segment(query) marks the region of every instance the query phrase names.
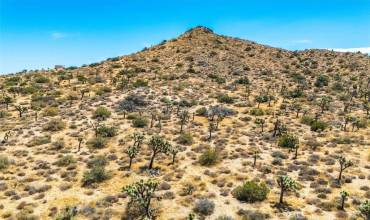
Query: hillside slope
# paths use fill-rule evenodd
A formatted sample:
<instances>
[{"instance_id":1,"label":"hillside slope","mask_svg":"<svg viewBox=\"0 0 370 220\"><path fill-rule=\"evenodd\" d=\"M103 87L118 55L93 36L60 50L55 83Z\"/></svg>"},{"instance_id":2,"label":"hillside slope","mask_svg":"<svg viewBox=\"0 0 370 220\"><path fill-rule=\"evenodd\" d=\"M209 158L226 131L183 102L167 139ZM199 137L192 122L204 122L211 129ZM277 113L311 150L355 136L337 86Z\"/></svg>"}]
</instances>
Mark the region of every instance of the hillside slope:
<instances>
[{"instance_id":1,"label":"hillside slope","mask_svg":"<svg viewBox=\"0 0 370 220\"><path fill-rule=\"evenodd\" d=\"M191 219L192 212L199 219L287 219L293 216L298 219L328 219L365 218L365 201L370 199L370 131L369 127L370 93L370 56L358 53L341 53L324 50L291 51L275 48L249 41L218 35L208 28L196 27L176 38L136 53L88 65L55 70L40 70L0 77L0 139L0 217L6 219L54 219L73 214L76 219L139 219L146 214L157 219ZM152 180L159 184L154 193L149 212L140 209L140 204L130 201L130 195L122 188L141 180ZM291 178L296 184L290 185L293 191L284 191L282 204L280 200L281 187L278 180L282 177ZM244 191L239 187L246 181L251 181ZM346 199L341 209L341 194ZM66 206L74 208L66 212Z\"/></svg>"}]
</instances>

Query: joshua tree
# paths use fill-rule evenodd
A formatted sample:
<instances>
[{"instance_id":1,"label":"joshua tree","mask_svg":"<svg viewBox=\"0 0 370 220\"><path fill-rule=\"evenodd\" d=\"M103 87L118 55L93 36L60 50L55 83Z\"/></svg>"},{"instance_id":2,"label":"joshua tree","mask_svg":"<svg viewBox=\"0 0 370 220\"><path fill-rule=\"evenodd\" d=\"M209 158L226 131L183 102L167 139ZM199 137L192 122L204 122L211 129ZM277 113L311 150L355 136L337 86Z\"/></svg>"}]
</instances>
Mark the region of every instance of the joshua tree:
<instances>
[{"instance_id":1,"label":"joshua tree","mask_svg":"<svg viewBox=\"0 0 370 220\"><path fill-rule=\"evenodd\" d=\"M344 210L344 204L346 199L349 195L349 193L347 191L343 190L340 192L341 202L340 209L343 210Z\"/></svg>"},{"instance_id":2,"label":"joshua tree","mask_svg":"<svg viewBox=\"0 0 370 220\"><path fill-rule=\"evenodd\" d=\"M296 113L296 118L300 117L299 116L299 114L302 109L302 105L298 103L294 103L292 107L293 109Z\"/></svg>"},{"instance_id":3,"label":"joshua tree","mask_svg":"<svg viewBox=\"0 0 370 220\"><path fill-rule=\"evenodd\" d=\"M325 110L329 109L330 103L332 101L331 97L325 96L323 96L320 100L318 104L319 105L321 109L321 113L324 113Z\"/></svg>"},{"instance_id":4,"label":"joshua tree","mask_svg":"<svg viewBox=\"0 0 370 220\"><path fill-rule=\"evenodd\" d=\"M344 120L344 124L343 129L345 131L347 131L346 127L347 129L347 124L354 119L350 116L345 116Z\"/></svg>"},{"instance_id":5,"label":"joshua tree","mask_svg":"<svg viewBox=\"0 0 370 220\"><path fill-rule=\"evenodd\" d=\"M81 145L83 141L84 140L82 136L79 136L78 139L78 148L77 152L79 152L81 148Z\"/></svg>"},{"instance_id":6,"label":"joshua tree","mask_svg":"<svg viewBox=\"0 0 370 220\"><path fill-rule=\"evenodd\" d=\"M253 167L257 166L256 165L257 160L259 156L260 151L257 149L253 149Z\"/></svg>"},{"instance_id":7,"label":"joshua tree","mask_svg":"<svg viewBox=\"0 0 370 220\"><path fill-rule=\"evenodd\" d=\"M215 123L210 122L209 125L208 129L209 133L208 141L209 140L210 141L212 137L212 132L215 131L216 127Z\"/></svg>"},{"instance_id":8,"label":"joshua tree","mask_svg":"<svg viewBox=\"0 0 370 220\"><path fill-rule=\"evenodd\" d=\"M135 158L139 152L139 148L138 145L135 144L131 146L126 150L126 153L129 157L129 167L127 168L131 169L132 162L133 158Z\"/></svg>"},{"instance_id":9,"label":"joshua tree","mask_svg":"<svg viewBox=\"0 0 370 220\"><path fill-rule=\"evenodd\" d=\"M215 130L218 130L219 124L223 121L224 117L222 114L218 114L216 122L216 126Z\"/></svg>"},{"instance_id":10,"label":"joshua tree","mask_svg":"<svg viewBox=\"0 0 370 220\"><path fill-rule=\"evenodd\" d=\"M365 220L366 218L367 220L370 219L370 200L367 200L362 203L361 204L359 208L359 210L363 216Z\"/></svg>"},{"instance_id":11,"label":"joshua tree","mask_svg":"<svg viewBox=\"0 0 370 220\"><path fill-rule=\"evenodd\" d=\"M2 143L6 143L9 138L12 134L12 131L7 131L4 136Z\"/></svg>"},{"instance_id":12,"label":"joshua tree","mask_svg":"<svg viewBox=\"0 0 370 220\"><path fill-rule=\"evenodd\" d=\"M180 150L179 146L175 146L171 147L169 151L170 151L170 153L172 156L172 161L171 163L172 165L175 164L176 156L177 154Z\"/></svg>"},{"instance_id":13,"label":"joshua tree","mask_svg":"<svg viewBox=\"0 0 370 220\"><path fill-rule=\"evenodd\" d=\"M90 122L91 127L93 128L95 133L95 137L99 137L98 136L99 131L98 133L100 126L101 128L101 124L99 123L101 123L99 119L94 122Z\"/></svg>"},{"instance_id":14,"label":"joshua tree","mask_svg":"<svg viewBox=\"0 0 370 220\"><path fill-rule=\"evenodd\" d=\"M189 121L189 114L187 110L182 111L179 115L180 123L181 128L180 126L180 133L184 132L183 131L183 125Z\"/></svg>"},{"instance_id":15,"label":"joshua tree","mask_svg":"<svg viewBox=\"0 0 370 220\"><path fill-rule=\"evenodd\" d=\"M283 202L283 198L284 192L289 191L295 191L298 187L297 188L297 183L291 178L288 176L279 176L277 180L278 185L280 188L280 194L279 203L282 204Z\"/></svg>"},{"instance_id":16,"label":"joshua tree","mask_svg":"<svg viewBox=\"0 0 370 220\"><path fill-rule=\"evenodd\" d=\"M16 108L16 109L19 113L19 117L21 118L23 114L24 113L28 111L28 108L20 105L18 105L14 107Z\"/></svg>"},{"instance_id":17,"label":"joshua tree","mask_svg":"<svg viewBox=\"0 0 370 220\"><path fill-rule=\"evenodd\" d=\"M295 155L294 155L293 159L297 159L298 153L299 143L296 143L295 148L294 146L295 151Z\"/></svg>"},{"instance_id":18,"label":"joshua tree","mask_svg":"<svg viewBox=\"0 0 370 220\"><path fill-rule=\"evenodd\" d=\"M7 96L3 97L2 103L3 102L6 106L7 111L9 108L9 103L10 105L13 101L13 100L10 96Z\"/></svg>"},{"instance_id":19,"label":"joshua tree","mask_svg":"<svg viewBox=\"0 0 370 220\"><path fill-rule=\"evenodd\" d=\"M349 167L353 166L353 162L350 160L347 161L347 159L345 157L341 156L338 159L338 161L340 165L340 170L339 175L337 180L339 184L341 182L342 174L343 171Z\"/></svg>"},{"instance_id":20,"label":"joshua tree","mask_svg":"<svg viewBox=\"0 0 370 220\"><path fill-rule=\"evenodd\" d=\"M80 99L82 100L83 99L85 94L91 91L87 88L83 88L85 89L81 89L80 92L81 96Z\"/></svg>"},{"instance_id":21,"label":"joshua tree","mask_svg":"<svg viewBox=\"0 0 370 220\"><path fill-rule=\"evenodd\" d=\"M263 132L264 128L265 120L260 118L257 118L255 122L255 123L261 127L261 134Z\"/></svg>"},{"instance_id":22,"label":"joshua tree","mask_svg":"<svg viewBox=\"0 0 370 220\"><path fill-rule=\"evenodd\" d=\"M152 151L152 154L148 168L148 169L152 169L153 167L154 160L158 153L161 153L168 154L171 148L171 146L169 143L159 136L152 136L152 137L149 143L149 147Z\"/></svg>"},{"instance_id":23,"label":"joshua tree","mask_svg":"<svg viewBox=\"0 0 370 220\"><path fill-rule=\"evenodd\" d=\"M138 205L143 211L145 214L145 218L143 219L152 219L153 215L152 217L151 201L158 186L158 182L155 180L150 179L146 181L142 180L140 180L140 181L124 187L122 191L126 192L131 199L130 203L134 203Z\"/></svg>"},{"instance_id":24,"label":"joshua tree","mask_svg":"<svg viewBox=\"0 0 370 220\"><path fill-rule=\"evenodd\" d=\"M140 148L140 146L143 142L145 138L143 134L137 133L135 133L133 134L134 146L138 146L136 147Z\"/></svg>"}]
</instances>

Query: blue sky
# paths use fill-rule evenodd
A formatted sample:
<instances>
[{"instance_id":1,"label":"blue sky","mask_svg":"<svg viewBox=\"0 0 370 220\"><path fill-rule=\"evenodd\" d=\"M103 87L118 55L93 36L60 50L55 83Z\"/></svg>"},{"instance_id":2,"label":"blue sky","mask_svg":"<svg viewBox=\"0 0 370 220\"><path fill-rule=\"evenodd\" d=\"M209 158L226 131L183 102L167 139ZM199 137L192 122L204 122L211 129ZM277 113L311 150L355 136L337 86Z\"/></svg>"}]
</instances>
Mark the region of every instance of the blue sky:
<instances>
[{"instance_id":1,"label":"blue sky","mask_svg":"<svg viewBox=\"0 0 370 220\"><path fill-rule=\"evenodd\" d=\"M164 40L175 37L190 28L199 25L211 27L217 33L238 37L277 47L295 50L309 48L370 48L370 0L249 0L179 0L175 1L165 0L52 0L0 0L0 73L7 73L30 69L53 67L56 64L67 65L80 65L100 61L107 58L131 53Z\"/></svg>"}]
</instances>

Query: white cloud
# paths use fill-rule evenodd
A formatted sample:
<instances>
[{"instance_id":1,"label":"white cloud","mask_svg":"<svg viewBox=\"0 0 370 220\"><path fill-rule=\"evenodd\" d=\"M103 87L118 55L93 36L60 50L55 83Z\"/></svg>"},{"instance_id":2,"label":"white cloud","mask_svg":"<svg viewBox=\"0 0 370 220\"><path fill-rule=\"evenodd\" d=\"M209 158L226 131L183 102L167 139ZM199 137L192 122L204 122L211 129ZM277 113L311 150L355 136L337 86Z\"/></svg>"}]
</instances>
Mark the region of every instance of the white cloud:
<instances>
[{"instance_id":1,"label":"white cloud","mask_svg":"<svg viewBox=\"0 0 370 220\"><path fill-rule=\"evenodd\" d=\"M307 39L303 39L299 40L294 40L293 43L298 44L310 44L313 42L311 40Z\"/></svg>"},{"instance_id":2,"label":"white cloud","mask_svg":"<svg viewBox=\"0 0 370 220\"><path fill-rule=\"evenodd\" d=\"M51 35L51 38L56 40L57 39L61 39L67 37L68 35L67 33L59 32L51 32L50 37Z\"/></svg>"},{"instance_id":3,"label":"white cloud","mask_svg":"<svg viewBox=\"0 0 370 220\"><path fill-rule=\"evenodd\" d=\"M331 50L339 52L357 52L366 53L370 55L370 47L361 47L359 48L332 48L328 49Z\"/></svg>"}]
</instances>

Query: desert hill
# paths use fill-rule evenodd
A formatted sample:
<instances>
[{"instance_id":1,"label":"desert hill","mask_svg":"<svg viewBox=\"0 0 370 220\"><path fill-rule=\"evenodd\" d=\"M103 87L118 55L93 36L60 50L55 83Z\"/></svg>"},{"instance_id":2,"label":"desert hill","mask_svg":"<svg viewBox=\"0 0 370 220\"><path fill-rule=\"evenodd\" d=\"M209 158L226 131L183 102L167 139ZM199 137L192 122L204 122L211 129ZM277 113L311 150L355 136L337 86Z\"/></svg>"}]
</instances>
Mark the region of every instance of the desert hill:
<instances>
[{"instance_id":1,"label":"desert hill","mask_svg":"<svg viewBox=\"0 0 370 220\"><path fill-rule=\"evenodd\" d=\"M218 35L207 27L196 27L175 38L133 54L77 67L27 71L0 77L0 216L4 219L107 219L240 219L363 219L369 218L370 202L370 131L369 127L370 93L370 57L360 53L342 53L325 50L290 51L235 38Z\"/></svg>"}]
</instances>

